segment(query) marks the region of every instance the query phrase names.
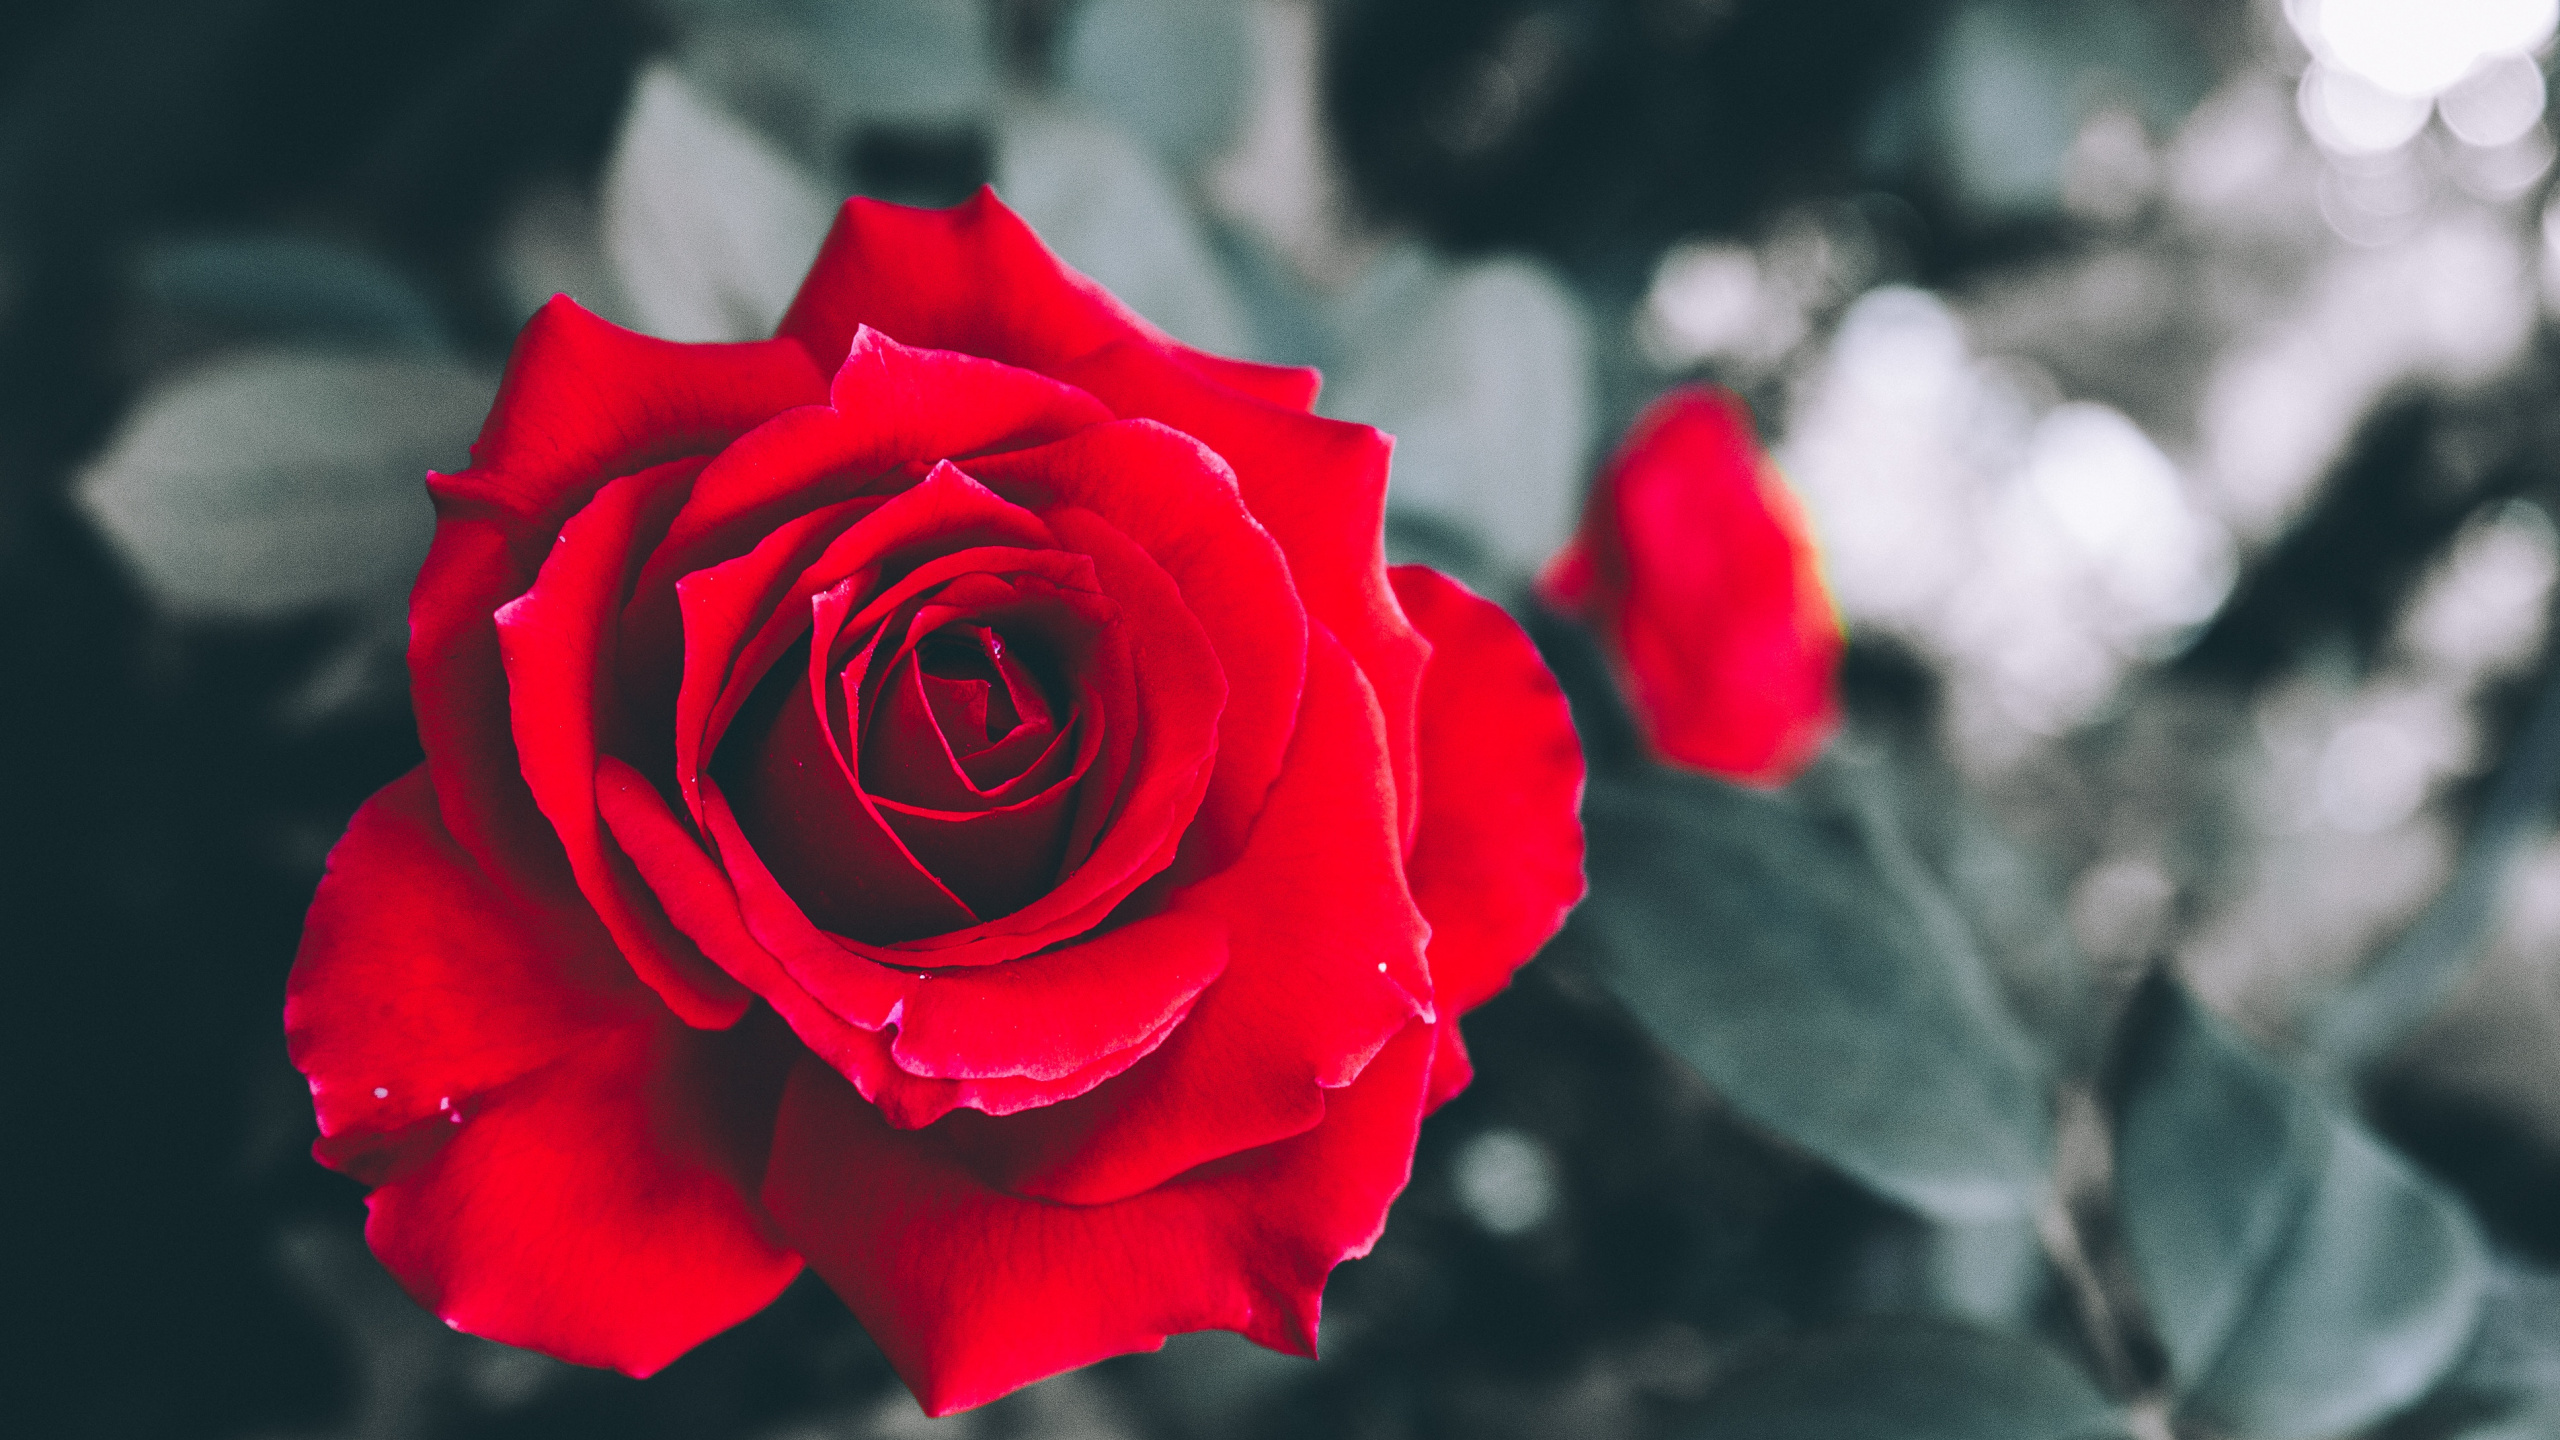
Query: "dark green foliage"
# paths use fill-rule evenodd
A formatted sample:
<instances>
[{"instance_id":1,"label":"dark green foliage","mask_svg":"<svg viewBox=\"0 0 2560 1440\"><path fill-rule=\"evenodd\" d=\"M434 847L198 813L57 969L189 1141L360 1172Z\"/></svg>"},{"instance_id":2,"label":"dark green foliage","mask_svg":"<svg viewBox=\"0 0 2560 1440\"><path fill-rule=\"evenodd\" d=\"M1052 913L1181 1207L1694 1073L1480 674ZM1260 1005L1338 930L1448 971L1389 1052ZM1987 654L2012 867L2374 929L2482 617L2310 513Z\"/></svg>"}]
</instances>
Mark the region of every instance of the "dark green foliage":
<instances>
[{"instance_id":1,"label":"dark green foliage","mask_svg":"<svg viewBox=\"0 0 2560 1440\"><path fill-rule=\"evenodd\" d=\"M1783 800L1707 781L1657 775L1644 785L1596 784L1588 807L1593 893L1578 919L1609 957L1611 984L1666 1042L1744 1113L1891 1197L1942 1218L1978 1218L2029 1211L2043 1196L2051 1150L2051 1125L2042 1064L1979 957L1949 939L1889 877L1871 841Z\"/></svg>"},{"instance_id":2,"label":"dark green foliage","mask_svg":"<svg viewBox=\"0 0 2560 1440\"><path fill-rule=\"evenodd\" d=\"M1726 1382L1678 1434L1682 1440L2098 1440L2127 1433L2113 1408L2070 1363L2034 1342L1994 1332L1928 1321L1869 1326L1791 1346Z\"/></svg>"},{"instance_id":3,"label":"dark green foliage","mask_svg":"<svg viewBox=\"0 0 2560 1440\"><path fill-rule=\"evenodd\" d=\"M2125 1238L2187 1411L2219 1430L2276 1440L2349 1432L2415 1400L2459 1357L2475 1322L2487 1267L2471 1221L2452 1199L2345 1116L2245 1044L2174 982L2155 978L2135 1004L2113 1088L2118 1117L2117 1198Z\"/></svg>"}]
</instances>

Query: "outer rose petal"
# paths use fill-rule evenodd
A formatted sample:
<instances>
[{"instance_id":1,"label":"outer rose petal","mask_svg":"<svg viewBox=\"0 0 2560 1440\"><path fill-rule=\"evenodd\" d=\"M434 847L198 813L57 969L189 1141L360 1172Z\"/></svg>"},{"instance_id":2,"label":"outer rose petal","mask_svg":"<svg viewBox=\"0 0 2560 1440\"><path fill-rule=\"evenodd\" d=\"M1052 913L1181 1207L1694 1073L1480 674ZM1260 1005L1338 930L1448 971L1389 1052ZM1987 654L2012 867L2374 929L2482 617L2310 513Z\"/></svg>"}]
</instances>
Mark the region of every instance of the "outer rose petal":
<instances>
[{"instance_id":1,"label":"outer rose petal","mask_svg":"<svg viewBox=\"0 0 2560 1440\"><path fill-rule=\"evenodd\" d=\"M1247 507L1280 546L1310 619L1330 627L1366 673L1381 705L1408 836L1413 819L1413 697L1429 649L1407 622L1383 578L1383 525L1392 438L1374 429L1295 412L1201 382L1195 373L1145 345L1122 342L1081 358L1059 371L1062 377L1096 395L1123 416L1156 420L1205 444L1232 467Z\"/></svg>"},{"instance_id":2,"label":"outer rose petal","mask_svg":"<svg viewBox=\"0 0 2560 1440\"><path fill-rule=\"evenodd\" d=\"M1274 366L1210 355L1179 344L1095 283L1065 266L989 188L983 187L969 200L949 209L914 208L856 197L843 206L778 332L807 346L818 364L831 368L842 360L858 329L866 324L907 345L964 352L1044 373L1105 343L1137 338L1211 382L1302 412L1312 407L1321 378L1312 369Z\"/></svg>"},{"instance_id":3,"label":"outer rose petal","mask_svg":"<svg viewBox=\"0 0 2560 1440\"><path fill-rule=\"evenodd\" d=\"M1550 605L1592 623L1614 662L1638 726L1658 753L1672 762L1752 784L1782 784L1812 759L1838 722L1835 675L1843 641L1802 511L1753 439L1747 411L1729 394L1693 386L1673 390L1641 415L1593 491L1582 529L1541 576L1540 589Z\"/></svg>"},{"instance_id":4,"label":"outer rose petal","mask_svg":"<svg viewBox=\"0 0 2560 1440\"><path fill-rule=\"evenodd\" d=\"M919 209L856 198L844 204L777 333L806 345L818 365L832 369L866 325L908 346L957 351L1047 373L1058 364L1123 336L1142 333L1143 322L1096 283L1064 267L1019 218L984 187L967 202L946 210Z\"/></svg>"},{"instance_id":5,"label":"outer rose petal","mask_svg":"<svg viewBox=\"0 0 2560 1440\"><path fill-rule=\"evenodd\" d=\"M1474 1077L1472 1062L1464 1044L1457 1018L1453 1015L1445 1018L1435 1028L1437 1047L1425 1107L1425 1114L1433 1112L1466 1089Z\"/></svg>"},{"instance_id":6,"label":"outer rose petal","mask_svg":"<svg viewBox=\"0 0 2560 1440\"><path fill-rule=\"evenodd\" d=\"M902 467L1042 444L1111 417L1101 403L1047 377L960 354L903 347L875 331L858 334L828 384L826 402L787 413L746 435L714 459L636 586L634 614L625 622L654 638L675 619L667 597L677 577L746 553L781 524L818 506L867 489Z\"/></svg>"},{"instance_id":7,"label":"outer rose petal","mask_svg":"<svg viewBox=\"0 0 2560 1440\"><path fill-rule=\"evenodd\" d=\"M622 330L558 296L536 313L520 336L466 471L427 479L438 513L437 532L410 603L412 691L421 740L447 825L468 852L504 877L559 874L559 852L516 770L493 613L528 588L566 517L612 478L685 454L709 454L781 410L823 399L826 383L803 349L784 340L731 345L676 344Z\"/></svg>"},{"instance_id":8,"label":"outer rose petal","mask_svg":"<svg viewBox=\"0 0 2560 1440\"><path fill-rule=\"evenodd\" d=\"M1321 390L1321 373L1310 367L1286 367L1229 358L1195 350L1170 341L1165 347L1206 378L1267 403L1302 412L1311 412Z\"/></svg>"},{"instance_id":9,"label":"outer rose petal","mask_svg":"<svg viewBox=\"0 0 2560 1440\"><path fill-rule=\"evenodd\" d=\"M1502 609L1427 567L1406 565L1389 572L1405 611L1434 647L1420 696L1421 818L1406 864L1409 885L1432 930L1428 955L1441 1014L1449 1018L1484 1002L1554 934L1585 891L1583 831L1578 819L1584 780L1583 758L1563 693L1521 630Z\"/></svg>"},{"instance_id":10,"label":"outer rose petal","mask_svg":"<svg viewBox=\"0 0 2560 1440\"><path fill-rule=\"evenodd\" d=\"M1416 1021L1385 1048L1312 1130L1108 1205L1080 1207L1023 1199L990 1187L940 1149L933 1132L894 1131L833 1071L805 1061L791 1075L764 1194L768 1208L850 1306L931 1416L968 1408L1058 1372L1115 1354L1154 1349L1171 1333L1222 1327L1284 1352L1312 1355L1324 1279L1341 1260L1367 1253L1382 1228L1388 1206L1407 1180L1433 1055L1432 1027Z\"/></svg>"},{"instance_id":11,"label":"outer rose petal","mask_svg":"<svg viewBox=\"0 0 2560 1440\"><path fill-rule=\"evenodd\" d=\"M324 1131L319 1157L375 1183L366 1235L375 1252L421 1303L460 1329L642 1376L767 1304L801 1267L752 1200L790 1046L769 1019L714 1036L685 1028L624 968L609 939L573 895L539 906L492 882L442 827L423 769L387 787L362 809L330 859L287 990L288 1049L311 1081Z\"/></svg>"},{"instance_id":12,"label":"outer rose petal","mask_svg":"<svg viewBox=\"0 0 2560 1440\"><path fill-rule=\"evenodd\" d=\"M611 618L620 608L637 543L660 532L685 495L701 462L683 459L615 480L566 522L531 588L499 610L497 621L520 772L536 803L552 824L581 888L632 967L688 1024L723 1029L743 1016L753 997L669 924L621 857L607 844L594 802L593 778L600 746L620 705L611 685L617 666Z\"/></svg>"}]
</instances>

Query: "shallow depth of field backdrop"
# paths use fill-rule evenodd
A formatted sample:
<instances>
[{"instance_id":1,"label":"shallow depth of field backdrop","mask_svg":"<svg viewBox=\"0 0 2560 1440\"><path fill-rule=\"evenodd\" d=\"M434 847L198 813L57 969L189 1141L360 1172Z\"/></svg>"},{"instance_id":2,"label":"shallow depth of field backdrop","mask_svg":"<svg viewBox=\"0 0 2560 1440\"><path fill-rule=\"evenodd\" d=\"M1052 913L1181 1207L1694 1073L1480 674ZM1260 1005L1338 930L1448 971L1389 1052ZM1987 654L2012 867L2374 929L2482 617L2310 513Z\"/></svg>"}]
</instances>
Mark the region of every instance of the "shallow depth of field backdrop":
<instances>
[{"instance_id":1,"label":"shallow depth of field backdrop","mask_svg":"<svg viewBox=\"0 0 2560 1440\"><path fill-rule=\"evenodd\" d=\"M8 1171L0 1405L39 1436L460 1437L1180 1436L2519 1437L2560 1432L2560 665L2550 622L2560 561L2560 232L2545 107L2551 0L520 0L342 6L302 0L24 0L0 9L0 901ZM403 599L429 529L421 472L460 465L516 326L555 290L636 328L687 340L765 334L843 194L947 204L988 180L1071 262L1194 345L1325 369L1324 411L1398 434L1391 551L1444 566L1520 611L1569 685L1593 756L1593 901L1512 990L1467 1021L1479 1081L1425 1127L1415 1177L1375 1254L1335 1276L1318 1363L1207 1335L1056 1379L970 1416L924 1421L841 1305L812 1282L644 1384L454 1335L409 1303L363 1249L359 1190L311 1163L308 1097L281 1050L280 989L321 859L359 800L417 759L400 662ZM1847 729L1809 775L1772 798L1658 771L1637 752L1586 640L1528 599L1596 464L1644 402L1683 378L1737 390L1813 516L1850 634Z\"/></svg>"}]
</instances>

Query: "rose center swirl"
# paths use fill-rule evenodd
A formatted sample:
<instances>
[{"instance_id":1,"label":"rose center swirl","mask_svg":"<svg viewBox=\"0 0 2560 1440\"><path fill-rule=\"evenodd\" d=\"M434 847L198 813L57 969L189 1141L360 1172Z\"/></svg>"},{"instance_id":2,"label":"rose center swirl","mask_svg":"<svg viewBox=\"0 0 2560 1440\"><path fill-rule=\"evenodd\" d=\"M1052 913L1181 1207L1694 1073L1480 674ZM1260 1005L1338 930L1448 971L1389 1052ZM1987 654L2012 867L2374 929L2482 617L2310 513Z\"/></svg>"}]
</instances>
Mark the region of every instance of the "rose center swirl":
<instances>
[{"instance_id":1,"label":"rose center swirl","mask_svg":"<svg viewBox=\"0 0 2560 1440\"><path fill-rule=\"evenodd\" d=\"M784 660L766 677L757 711L725 750L744 763L741 814L748 836L789 895L822 927L864 941L887 943L1007 915L1052 889L1068 863L1079 789L1094 747L1080 734L1082 713L1037 636L1022 644L987 619L930 621L911 610L858 640L843 636L819 662Z\"/></svg>"}]
</instances>

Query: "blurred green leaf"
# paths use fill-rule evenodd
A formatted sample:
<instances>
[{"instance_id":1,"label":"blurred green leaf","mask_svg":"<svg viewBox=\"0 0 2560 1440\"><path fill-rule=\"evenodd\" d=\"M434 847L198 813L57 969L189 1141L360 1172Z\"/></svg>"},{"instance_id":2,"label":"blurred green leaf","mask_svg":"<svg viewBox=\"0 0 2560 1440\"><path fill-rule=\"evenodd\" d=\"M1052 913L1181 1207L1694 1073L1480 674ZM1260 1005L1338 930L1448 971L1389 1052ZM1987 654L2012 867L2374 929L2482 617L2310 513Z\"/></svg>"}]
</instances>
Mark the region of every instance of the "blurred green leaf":
<instances>
[{"instance_id":1,"label":"blurred green leaf","mask_svg":"<svg viewBox=\"0 0 2560 1440\"><path fill-rule=\"evenodd\" d=\"M1581 305L1551 270L1524 259L1498 259L1451 266L1409 246L1376 260L1334 311L1340 354L1318 408L1328 416L1374 425L1397 437L1390 503L1461 529L1510 572L1525 575L1544 563L1567 538L1580 508L1592 434L1591 330Z\"/></svg>"},{"instance_id":2,"label":"blurred green leaf","mask_svg":"<svg viewBox=\"0 0 2560 1440\"><path fill-rule=\"evenodd\" d=\"M2050 874L1983 809L1962 780L1934 749L1893 748L1884 764L1900 792L1892 807L1909 835L1915 861L1946 896L1967 938L1979 949L2010 1007L2059 1071L2078 1076L2096 1068L2106 1038L2102 1010L2094 1001L2088 963L2077 945ZM1835 750L1835 760L1851 752L1845 745Z\"/></svg>"},{"instance_id":3,"label":"blurred green leaf","mask_svg":"<svg viewBox=\"0 0 2560 1440\"><path fill-rule=\"evenodd\" d=\"M1684 1440L2097 1440L2126 1434L2122 1419L2077 1368L2038 1344L2013 1336L1937 1322L1879 1324L1793 1346L1717 1388L1689 1423L1674 1432Z\"/></svg>"},{"instance_id":4,"label":"blurred green leaf","mask_svg":"<svg viewBox=\"0 0 2560 1440\"><path fill-rule=\"evenodd\" d=\"M158 346L170 348L175 330L178 349L188 341L327 344L355 348L438 353L449 341L431 303L403 275L374 257L339 244L288 233L200 237L148 245L137 259L133 297Z\"/></svg>"},{"instance_id":5,"label":"blurred green leaf","mask_svg":"<svg viewBox=\"0 0 2560 1440\"><path fill-rule=\"evenodd\" d=\"M2480 1242L2461 1207L2366 1132L2256 1053L2174 982L2160 977L2143 992L2131 1014L2113 1088L2118 1113L2117 1200L2125 1238L2188 1411L2218 1429L2263 1440L2300 1440L2350 1431L2415 1401L2460 1355L2473 1329L2487 1272Z\"/></svg>"},{"instance_id":6,"label":"blurred green leaf","mask_svg":"<svg viewBox=\"0 0 2560 1440\"><path fill-rule=\"evenodd\" d=\"M1931 1313L1997 1326L2025 1326L2030 1320L2037 1302L2048 1294L2046 1258L2034 1216L2022 1214L1984 1220L1935 1222L1928 1226L1919 1243L1921 1307Z\"/></svg>"},{"instance_id":7,"label":"blurred green leaf","mask_svg":"<svg viewBox=\"0 0 2560 1440\"><path fill-rule=\"evenodd\" d=\"M672 67L660 64L641 73L603 182L600 205L604 245L620 287L641 327L664 338L688 341L740 340L770 336L800 284L843 196L703 95Z\"/></svg>"},{"instance_id":8,"label":"blurred green leaf","mask_svg":"<svg viewBox=\"0 0 2560 1440\"><path fill-rule=\"evenodd\" d=\"M978 0L663 0L677 33L677 62L691 81L811 165L831 164L864 128L874 125L944 127L978 124L991 112L1004 85L990 6Z\"/></svg>"},{"instance_id":9,"label":"blurred green leaf","mask_svg":"<svg viewBox=\"0 0 2560 1440\"><path fill-rule=\"evenodd\" d=\"M2060 209L2071 148L2089 114L2093 92L2129 109L2157 133L2168 133L2203 96L2210 80L2174 23L2150 7L2085 0L1976 0L1960 7L1941 35L1928 76L1928 101L1935 145L1964 203L1994 217L2034 216Z\"/></svg>"},{"instance_id":10,"label":"blurred green leaf","mask_svg":"<svg viewBox=\"0 0 2560 1440\"><path fill-rule=\"evenodd\" d=\"M1106 121L1043 106L1025 105L1008 114L1000 131L994 185L1000 197L1017 211L1067 263L1101 284L1149 320L1189 344L1218 353L1242 354L1251 348L1241 308L1182 190L1142 147Z\"/></svg>"},{"instance_id":11,"label":"blurred green leaf","mask_svg":"<svg viewBox=\"0 0 2560 1440\"><path fill-rule=\"evenodd\" d=\"M1236 0L1086 0L1070 13L1059 48L1060 77L1067 92L1141 141L1178 174L1192 172L1232 139L1241 114L1254 97L1246 5Z\"/></svg>"},{"instance_id":12,"label":"blurred green leaf","mask_svg":"<svg viewBox=\"0 0 2560 1440\"><path fill-rule=\"evenodd\" d=\"M2492 1258L2478 1328L2463 1360L2421 1409L2455 1418L2454 1423L2412 1433L2457 1436L2462 1440L2542 1440L2560 1432L2560 1276L2501 1254Z\"/></svg>"},{"instance_id":13,"label":"blurred green leaf","mask_svg":"<svg viewBox=\"0 0 2560 1440\"><path fill-rule=\"evenodd\" d=\"M446 361L302 351L238 353L145 392L77 483L77 498L163 609L188 618L259 619L316 607L349 607L397 615L432 535L433 515L423 481L429 468L460 468L496 387L494 379Z\"/></svg>"},{"instance_id":14,"label":"blurred green leaf","mask_svg":"<svg viewBox=\"0 0 2560 1440\"><path fill-rule=\"evenodd\" d=\"M2045 1076L2032 1046L1975 954L1940 943L1852 829L1827 827L1790 802L1702 780L1655 773L1641 785L1595 782L1587 810L1593 892L1577 920L1606 950L1613 987L1657 1035L1745 1114L1884 1193L1941 1219L1984 1220L2029 1213L2045 1193L2053 1137Z\"/></svg>"}]
</instances>

